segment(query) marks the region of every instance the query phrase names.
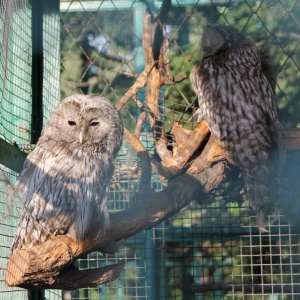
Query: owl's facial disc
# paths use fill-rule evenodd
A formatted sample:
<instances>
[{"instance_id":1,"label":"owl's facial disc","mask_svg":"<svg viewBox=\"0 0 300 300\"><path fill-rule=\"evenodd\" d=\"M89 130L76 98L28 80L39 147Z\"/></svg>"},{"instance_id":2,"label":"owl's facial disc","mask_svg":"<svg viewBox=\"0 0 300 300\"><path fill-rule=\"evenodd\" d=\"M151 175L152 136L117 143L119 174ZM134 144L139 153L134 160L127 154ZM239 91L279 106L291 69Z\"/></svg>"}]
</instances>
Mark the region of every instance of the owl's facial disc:
<instances>
[{"instance_id":1,"label":"owl's facial disc","mask_svg":"<svg viewBox=\"0 0 300 300\"><path fill-rule=\"evenodd\" d=\"M74 128L73 131L74 129L76 133L77 122L72 119L69 119L67 122L69 126ZM85 136L85 135L84 131L81 130L79 134L79 138L78 138L81 145L83 143Z\"/></svg>"},{"instance_id":2,"label":"owl's facial disc","mask_svg":"<svg viewBox=\"0 0 300 300\"><path fill-rule=\"evenodd\" d=\"M83 144L90 140L99 142L100 141L101 137L101 131L99 127L102 122L100 122L100 118L99 117L97 118L92 118L91 120L83 118L82 119L80 125L78 139L80 144Z\"/></svg>"}]
</instances>

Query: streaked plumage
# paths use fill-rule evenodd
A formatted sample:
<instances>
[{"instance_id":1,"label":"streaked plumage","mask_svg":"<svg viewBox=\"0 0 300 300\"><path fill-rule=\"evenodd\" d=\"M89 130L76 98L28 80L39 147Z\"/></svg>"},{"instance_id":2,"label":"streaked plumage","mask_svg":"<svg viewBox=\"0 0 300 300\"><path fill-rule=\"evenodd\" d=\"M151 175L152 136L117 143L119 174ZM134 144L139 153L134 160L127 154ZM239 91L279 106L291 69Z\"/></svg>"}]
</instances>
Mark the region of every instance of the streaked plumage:
<instances>
[{"instance_id":1,"label":"streaked plumage","mask_svg":"<svg viewBox=\"0 0 300 300\"><path fill-rule=\"evenodd\" d=\"M273 198L273 190L272 186L283 159L283 152L282 139L283 131L277 117L274 97L276 77L272 63L268 58L258 51L255 45L234 28L230 26L218 25L211 25L205 31L202 38L202 48L203 58L193 69L190 77L199 101L199 118L206 120L211 131L218 139L228 161L240 168L243 176L247 197L258 212L258 227L263 230L263 215L268 212Z\"/></svg>"},{"instance_id":2,"label":"streaked plumage","mask_svg":"<svg viewBox=\"0 0 300 300\"><path fill-rule=\"evenodd\" d=\"M103 97L82 95L72 95L63 100L52 113L33 152L29 154L24 164L24 168L16 183L15 188L24 205L14 242L12 248L13 252L25 245L30 246L44 242L50 235L67 234L77 241L82 239L92 232L96 227L105 230L109 225L109 218L106 206L107 193L114 170L113 162L122 143L123 131L122 120L119 113L112 103Z\"/></svg>"}]
</instances>

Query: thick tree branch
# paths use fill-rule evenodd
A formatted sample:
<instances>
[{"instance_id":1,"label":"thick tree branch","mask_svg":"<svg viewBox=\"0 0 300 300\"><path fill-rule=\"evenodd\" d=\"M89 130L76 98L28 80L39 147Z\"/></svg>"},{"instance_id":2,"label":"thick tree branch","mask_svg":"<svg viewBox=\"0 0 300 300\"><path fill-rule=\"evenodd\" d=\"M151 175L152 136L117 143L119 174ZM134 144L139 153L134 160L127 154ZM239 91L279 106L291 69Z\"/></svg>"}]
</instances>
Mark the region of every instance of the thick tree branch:
<instances>
[{"instance_id":1,"label":"thick tree branch","mask_svg":"<svg viewBox=\"0 0 300 300\"><path fill-rule=\"evenodd\" d=\"M105 232L96 232L81 243L77 243L67 236L55 236L41 245L29 249L23 248L15 253L10 259L6 273L6 284L10 286L16 286L40 288L45 288L53 285L57 288L70 288L69 284L64 281L61 272L82 255L93 251L112 252L116 251L119 242L143 230L152 228L175 214L192 201L196 200L200 203L206 203L210 200L207 196L210 191L221 183L227 177L226 172L230 172L230 166L220 160L220 156L224 159L214 137L210 136L204 147L185 173L180 174L169 181L168 186L162 192L143 194L143 199L130 208L110 215L111 227ZM291 135L286 135L287 147L293 153L297 153L300 148L295 146L295 140L300 140L300 130L293 130ZM188 141L195 133L198 137L200 133L185 132ZM74 280L74 286L81 287L80 283ZM103 282L101 275L97 282ZM90 281L87 285L93 286L92 280ZM104 271L98 270L95 274ZM191 149L196 148L191 145ZM115 277L111 276L109 280Z\"/></svg>"},{"instance_id":2,"label":"thick tree branch","mask_svg":"<svg viewBox=\"0 0 300 300\"><path fill-rule=\"evenodd\" d=\"M172 130L176 145L172 152L167 147L161 113L159 109L160 89L163 85L172 83L176 80L182 80L181 76L175 79L170 75L168 44L162 35L162 26L170 4L167 0L159 16L156 19L145 13L143 41L145 58L145 68L138 78L136 82L120 100L116 106L120 111L130 99L134 97L140 89L145 88L146 99L144 104L150 120L157 151L161 160L157 165L158 172L169 179L168 186L163 190L157 193L150 190L151 169L150 158L145 148L136 136L125 129L124 138L135 150L140 160L142 171L140 190L141 199L131 208L110 215L111 227L105 232L95 232L79 243L64 235L52 237L43 244L29 248L24 247L11 256L6 271L6 285L11 286L17 286L29 288L45 288L68 289L87 287L92 287L116 279L124 265L118 264L90 270L79 271L69 266L79 257L94 251L99 251L110 253L117 251L119 242L130 237L143 230L149 229L174 215L190 202L196 200L201 204L209 201L208 193L226 179L231 170L231 166L226 164L224 154L214 136L209 133L206 123L202 122L192 131L187 131L176 123ZM300 152L300 130L292 130L287 132L284 143L288 151L294 154ZM24 160L26 156L17 152L18 160ZM21 170L19 166L6 165L17 171ZM0 140L0 154L4 151L1 145L8 146ZM9 145L9 151L13 150Z\"/></svg>"},{"instance_id":3,"label":"thick tree branch","mask_svg":"<svg viewBox=\"0 0 300 300\"><path fill-rule=\"evenodd\" d=\"M181 126L175 123L172 130L177 146L173 151L173 156L163 157L162 164L166 171L170 171L172 176L176 175L177 173L181 172L191 158L195 155L197 151L201 152L210 134L207 123L203 121L198 124L193 131L189 133Z\"/></svg>"},{"instance_id":4,"label":"thick tree branch","mask_svg":"<svg viewBox=\"0 0 300 300\"><path fill-rule=\"evenodd\" d=\"M105 251L108 249L116 249L115 245L120 241L126 239L135 234L143 230L148 229L165 220L179 211L183 207L202 193L201 185L198 180L189 175L185 175L177 179L161 192L157 193L149 194L147 199L144 195L143 202L138 202L134 207L116 213L111 215L111 227L105 232L96 232L81 243L77 243L68 236L59 236L53 237L42 244L29 249L23 248L18 251L11 256L6 272L6 284L9 286L32 286L36 288L45 288L55 284L55 288L65 289L64 282L60 280L60 274L62 269L68 266L82 255L96 250L101 251ZM79 281L76 281L77 287L81 286Z\"/></svg>"}]
</instances>

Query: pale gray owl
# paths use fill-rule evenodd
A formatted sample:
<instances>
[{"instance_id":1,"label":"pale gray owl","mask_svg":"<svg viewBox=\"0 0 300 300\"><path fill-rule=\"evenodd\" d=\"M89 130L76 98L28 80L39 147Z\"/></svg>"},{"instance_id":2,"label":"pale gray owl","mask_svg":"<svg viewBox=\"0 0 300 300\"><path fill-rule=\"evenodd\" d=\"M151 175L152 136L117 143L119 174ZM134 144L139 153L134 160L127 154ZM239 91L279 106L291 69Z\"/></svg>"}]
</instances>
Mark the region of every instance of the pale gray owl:
<instances>
[{"instance_id":1,"label":"pale gray owl","mask_svg":"<svg viewBox=\"0 0 300 300\"><path fill-rule=\"evenodd\" d=\"M66 234L78 241L83 239L96 228L105 230L109 225L109 218L106 206L108 188L110 184L114 169L114 159L122 144L123 128L121 116L112 103L103 97L82 95L72 95L63 100L52 113L33 152L29 154L24 164L24 168L15 185L16 191L24 205L14 242L12 248L12 253L25 245L35 245L45 241L50 235Z\"/></svg>"},{"instance_id":2,"label":"pale gray owl","mask_svg":"<svg viewBox=\"0 0 300 300\"><path fill-rule=\"evenodd\" d=\"M221 25L211 25L205 31L202 38L202 60L193 68L190 78L199 101L199 117L207 122L210 130L217 138L229 162L239 167L242 173L247 197L258 212L258 226L263 232L264 228L263 222L264 214L268 213L273 196L274 182L283 160L283 149L282 142L283 130L278 120L274 98L276 78L272 62L257 50L254 44L233 27Z\"/></svg>"}]
</instances>

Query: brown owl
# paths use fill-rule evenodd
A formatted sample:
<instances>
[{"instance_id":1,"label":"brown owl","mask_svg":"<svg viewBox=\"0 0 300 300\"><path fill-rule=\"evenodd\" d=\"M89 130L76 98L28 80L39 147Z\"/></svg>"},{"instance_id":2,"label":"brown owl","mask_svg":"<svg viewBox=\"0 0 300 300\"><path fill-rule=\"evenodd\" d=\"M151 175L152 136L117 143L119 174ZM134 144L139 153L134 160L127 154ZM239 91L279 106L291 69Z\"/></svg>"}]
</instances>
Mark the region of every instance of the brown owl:
<instances>
[{"instance_id":1,"label":"brown owl","mask_svg":"<svg viewBox=\"0 0 300 300\"><path fill-rule=\"evenodd\" d=\"M24 168L16 182L15 189L24 206L12 249L12 253L25 245L35 245L45 241L51 235L66 234L78 241L102 226L103 230L109 226L109 218L106 206L107 194L114 168L113 162L122 143L123 131L122 120L118 111L111 102L102 97L82 95L73 95L63 100L52 113L33 152L29 154L24 164Z\"/></svg>"},{"instance_id":2,"label":"brown owl","mask_svg":"<svg viewBox=\"0 0 300 300\"><path fill-rule=\"evenodd\" d=\"M237 30L231 26L217 25L211 25L205 31L202 38L202 60L193 69L190 76L193 87L198 97L199 105L199 118L206 120L210 130L217 138L229 162L240 168L242 173L247 197L258 213L258 226L261 231L265 231L263 223L264 214L269 212L274 190L273 185L283 160L283 149L282 142L283 130L278 120L274 99L275 85L275 72L271 61L257 50L256 46L246 38Z\"/></svg>"}]
</instances>

